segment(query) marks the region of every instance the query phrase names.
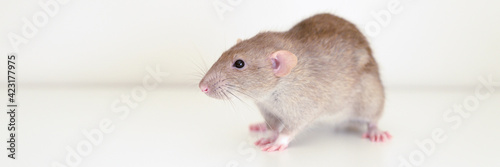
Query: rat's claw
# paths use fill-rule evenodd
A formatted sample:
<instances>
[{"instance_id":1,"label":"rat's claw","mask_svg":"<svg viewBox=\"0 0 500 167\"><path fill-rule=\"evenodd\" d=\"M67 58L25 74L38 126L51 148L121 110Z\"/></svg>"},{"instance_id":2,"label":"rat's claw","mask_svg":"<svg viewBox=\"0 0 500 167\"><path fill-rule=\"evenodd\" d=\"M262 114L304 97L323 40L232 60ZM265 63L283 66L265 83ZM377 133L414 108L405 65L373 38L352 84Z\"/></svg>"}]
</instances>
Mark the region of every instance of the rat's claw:
<instances>
[{"instance_id":1,"label":"rat's claw","mask_svg":"<svg viewBox=\"0 0 500 167\"><path fill-rule=\"evenodd\" d=\"M249 127L250 131L257 132L262 132L267 131L267 124L265 123L258 123L256 124L251 124Z\"/></svg>"}]
</instances>

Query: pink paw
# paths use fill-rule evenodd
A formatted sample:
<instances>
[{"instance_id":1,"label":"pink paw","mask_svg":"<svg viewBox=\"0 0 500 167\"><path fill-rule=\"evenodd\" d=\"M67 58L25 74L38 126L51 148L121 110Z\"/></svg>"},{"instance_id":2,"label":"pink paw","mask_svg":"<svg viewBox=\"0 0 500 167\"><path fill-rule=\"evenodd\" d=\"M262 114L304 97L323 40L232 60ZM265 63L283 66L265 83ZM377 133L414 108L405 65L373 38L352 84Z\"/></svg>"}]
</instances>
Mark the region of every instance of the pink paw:
<instances>
[{"instance_id":1,"label":"pink paw","mask_svg":"<svg viewBox=\"0 0 500 167\"><path fill-rule=\"evenodd\" d=\"M272 152L275 151L282 151L286 149L287 148L290 141L290 137L286 135L278 135L268 138L263 138L259 140L255 143L258 146L260 146L262 151Z\"/></svg>"},{"instance_id":2,"label":"pink paw","mask_svg":"<svg viewBox=\"0 0 500 167\"><path fill-rule=\"evenodd\" d=\"M387 131L383 131L373 130L374 131L369 131L364 134L363 137L368 139L373 142L382 142L390 140L392 137Z\"/></svg>"},{"instance_id":3,"label":"pink paw","mask_svg":"<svg viewBox=\"0 0 500 167\"><path fill-rule=\"evenodd\" d=\"M258 123L256 124L251 124L249 127L250 131L257 132L263 132L267 131L267 124L265 123Z\"/></svg>"},{"instance_id":4,"label":"pink paw","mask_svg":"<svg viewBox=\"0 0 500 167\"><path fill-rule=\"evenodd\" d=\"M258 146L264 146L268 144L272 143L276 141L276 137L272 137L268 138L262 138L255 142L254 144Z\"/></svg>"},{"instance_id":5,"label":"pink paw","mask_svg":"<svg viewBox=\"0 0 500 167\"><path fill-rule=\"evenodd\" d=\"M272 152L275 151L281 151L285 150L288 146L288 144L281 144L276 143L268 145L267 145L263 147L262 146L262 151Z\"/></svg>"}]
</instances>

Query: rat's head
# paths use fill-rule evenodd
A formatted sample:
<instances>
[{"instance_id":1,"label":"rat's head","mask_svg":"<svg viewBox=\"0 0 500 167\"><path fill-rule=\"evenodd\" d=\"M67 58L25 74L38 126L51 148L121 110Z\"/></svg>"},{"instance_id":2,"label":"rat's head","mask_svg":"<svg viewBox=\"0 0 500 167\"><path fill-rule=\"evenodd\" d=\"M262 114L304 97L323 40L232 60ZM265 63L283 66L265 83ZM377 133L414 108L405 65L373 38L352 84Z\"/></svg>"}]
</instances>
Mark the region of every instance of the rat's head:
<instances>
[{"instance_id":1,"label":"rat's head","mask_svg":"<svg viewBox=\"0 0 500 167\"><path fill-rule=\"evenodd\" d=\"M278 84L279 78L287 76L297 64L297 57L291 52L284 50L276 50L269 47L256 46L250 41L237 42L239 43L222 54L220 58L214 64L199 83L200 90L212 98L223 99L227 99L243 95L254 99L272 91L274 87Z\"/></svg>"}]
</instances>

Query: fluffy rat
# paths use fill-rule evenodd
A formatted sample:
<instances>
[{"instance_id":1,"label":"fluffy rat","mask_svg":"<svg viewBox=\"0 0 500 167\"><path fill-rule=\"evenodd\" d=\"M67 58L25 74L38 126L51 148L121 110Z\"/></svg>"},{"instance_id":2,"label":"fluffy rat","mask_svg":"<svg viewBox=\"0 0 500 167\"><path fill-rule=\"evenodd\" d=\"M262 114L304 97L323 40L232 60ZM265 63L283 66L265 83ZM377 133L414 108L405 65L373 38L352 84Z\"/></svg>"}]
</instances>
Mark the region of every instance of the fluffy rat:
<instances>
[{"instance_id":1,"label":"fluffy rat","mask_svg":"<svg viewBox=\"0 0 500 167\"><path fill-rule=\"evenodd\" d=\"M318 14L302 21L286 32L262 32L247 40L238 40L237 44L223 53L199 83L200 90L212 98L225 99L238 98L244 96L254 101L266 122L250 125L250 131L272 131L272 135L254 142L265 151L279 151L284 150L298 133L308 125L322 117L342 117L349 121L361 122L367 125L367 132L362 136L374 142L385 141L391 138L390 134L377 128L377 123L382 114L384 105L384 89L379 76L378 66L366 39L358 29L351 23L339 17L329 14Z\"/></svg>"}]
</instances>

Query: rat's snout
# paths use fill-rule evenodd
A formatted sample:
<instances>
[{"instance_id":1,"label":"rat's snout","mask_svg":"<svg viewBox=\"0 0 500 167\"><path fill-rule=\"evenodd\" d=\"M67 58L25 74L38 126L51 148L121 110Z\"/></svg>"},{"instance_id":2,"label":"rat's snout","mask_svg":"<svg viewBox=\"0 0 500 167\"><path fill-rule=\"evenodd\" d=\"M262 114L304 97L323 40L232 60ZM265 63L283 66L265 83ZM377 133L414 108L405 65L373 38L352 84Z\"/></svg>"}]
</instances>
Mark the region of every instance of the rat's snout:
<instances>
[{"instance_id":1,"label":"rat's snout","mask_svg":"<svg viewBox=\"0 0 500 167\"><path fill-rule=\"evenodd\" d=\"M218 99L225 98L227 97L222 95L223 94L225 90L224 86L220 86L225 84L218 79L220 78L215 79L208 77L211 79L205 79L205 78L200 81L199 85L198 85L201 91L206 95L210 97Z\"/></svg>"},{"instance_id":2,"label":"rat's snout","mask_svg":"<svg viewBox=\"0 0 500 167\"><path fill-rule=\"evenodd\" d=\"M226 90L227 82L225 78L219 74L215 76L209 73L209 74L204 77L200 82L198 86L199 86L200 90L208 96L213 98L220 99L227 98L227 95L225 95Z\"/></svg>"},{"instance_id":3,"label":"rat's snout","mask_svg":"<svg viewBox=\"0 0 500 167\"><path fill-rule=\"evenodd\" d=\"M209 92L209 88L207 84L203 82L200 82L199 87L200 88L202 92L207 93Z\"/></svg>"}]
</instances>

